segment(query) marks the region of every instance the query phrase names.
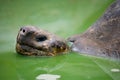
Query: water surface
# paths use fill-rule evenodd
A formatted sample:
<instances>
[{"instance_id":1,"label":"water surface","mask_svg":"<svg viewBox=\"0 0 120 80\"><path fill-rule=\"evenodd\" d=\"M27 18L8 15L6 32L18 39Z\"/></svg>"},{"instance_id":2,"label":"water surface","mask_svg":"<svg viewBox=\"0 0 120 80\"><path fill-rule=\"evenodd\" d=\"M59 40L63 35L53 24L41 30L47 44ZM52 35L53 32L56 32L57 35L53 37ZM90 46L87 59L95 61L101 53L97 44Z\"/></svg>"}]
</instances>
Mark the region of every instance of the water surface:
<instances>
[{"instance_id":1,"label":"water surface","mask_svg":"<svg viewBox=\"0 0 120 80\"><path fill-rule=\"evenodd\" d=\"M35 80L38 75L43 74L54 74L59 75L61 76L60 80L119 80L120 78L120 72L112 72L111 69L120 69L120 61L118 60L107 59L88 56L80 55L79 53L71 52L65 55L62 55L54 57L30 57L19 55L15 52L15 48L16 38L18 31L21 26L28 25L33 25L46 30L64 38L66 38L65 39L74 34L82 33L100 17L108 6L114 1L112 0L31 0L27 1L23 0L1 0L0 3L0 65L0 79L3 80Z\"/></svg>"}]
</instances>

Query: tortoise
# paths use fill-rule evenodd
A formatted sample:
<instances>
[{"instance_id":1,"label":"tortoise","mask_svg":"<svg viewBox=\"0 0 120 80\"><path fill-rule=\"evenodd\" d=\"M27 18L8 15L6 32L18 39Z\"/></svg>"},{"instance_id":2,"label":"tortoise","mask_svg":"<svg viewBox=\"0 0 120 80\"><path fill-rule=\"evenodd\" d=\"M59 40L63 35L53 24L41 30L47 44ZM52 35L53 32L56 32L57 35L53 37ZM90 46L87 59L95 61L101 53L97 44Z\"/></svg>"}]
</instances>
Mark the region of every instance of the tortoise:
<instances>
[{"instance_id":1,"label":"tortoise","mask_svg":"<svg viewBox=\"0 0 120 80\"><path fill-rule=\"evenodd\" d=\"M17 38L16 48L16 52L23 55L27 55L32 56L30 55L39 56L53 56L61 54L63 54L69 50L69 47L64 39L60 38L57 36L47 31L40 29L36 28L38 27L32 26L26 26L22 27L19 31Z\"/></svg>"},{"instance_id":2,"label":"tortoise","mask_svg":"<svg viewBox=\"0 0 120 80\"><path fill-rule=\"evenodd\" d=\"M54 56L59 54L63 54L63 53L71 50L76 52L76 51L80 53L97 56L101 56L106 57L106 56L120 58L120 0L117 0L109 6L109 7L103 15L91 26L83 33L81 34L74 35L68 38L67 41L72 43L72 46L68 46L66 40L62 39L51 33L44 30L42 30L32 26L22 27L19 32L17 37L16 50L19 53L25 55L29 55L46 56Z\"/></svg>"},{"instance_id":3,"label":"tortoise","mask_svg":"<svg viewBox=\"0 0 120 80\"><path fill-rule=\"evenodd\" d=\"M103 15L104 16L102 16L91 26L83 33L81 34L74 35L68 38L68 41L72 42L72 44L71 48L74 52L75 51L85 54L93 55L97 56L101 56L105 57L107 56L112 57L116 57L120 58L120 0L116 0L115 2L110 5L110 6Z\"/></svg>"}]
</instances>

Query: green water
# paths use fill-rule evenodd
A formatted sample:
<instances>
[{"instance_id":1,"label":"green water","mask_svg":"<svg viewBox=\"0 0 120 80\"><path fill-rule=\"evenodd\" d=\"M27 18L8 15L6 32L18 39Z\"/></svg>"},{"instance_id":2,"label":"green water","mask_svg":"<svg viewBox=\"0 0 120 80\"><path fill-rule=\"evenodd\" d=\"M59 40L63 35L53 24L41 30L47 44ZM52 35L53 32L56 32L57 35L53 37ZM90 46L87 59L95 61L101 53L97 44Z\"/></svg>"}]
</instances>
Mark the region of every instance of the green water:
<instances>
[{"instance_id":1,"label":"green water","mask_svg":"<svg viewBox=\"0 0 120 80\"><path fill-rule=\"evenodd\" d=\"M120 69L120 61L118 60L106 59L88 56L81 55L77 53L73 52L71 52L65 55L62 55L54 57L30 57L19 55L15 52L15 48L16 38L18 31L21 26L27 25L31 25L38 26L38 27L49 31L50 32L54 33L66 39L67 38L72 35L84 32L87 28L99 18L105 10L113 1L114 0L0 0L0 80L35 80L38 75L43 74L56 74L61 76L62 77L58 80L119 80L120 78L120 72L111 72L111 69Z\"/></svg>"}]
</instances>

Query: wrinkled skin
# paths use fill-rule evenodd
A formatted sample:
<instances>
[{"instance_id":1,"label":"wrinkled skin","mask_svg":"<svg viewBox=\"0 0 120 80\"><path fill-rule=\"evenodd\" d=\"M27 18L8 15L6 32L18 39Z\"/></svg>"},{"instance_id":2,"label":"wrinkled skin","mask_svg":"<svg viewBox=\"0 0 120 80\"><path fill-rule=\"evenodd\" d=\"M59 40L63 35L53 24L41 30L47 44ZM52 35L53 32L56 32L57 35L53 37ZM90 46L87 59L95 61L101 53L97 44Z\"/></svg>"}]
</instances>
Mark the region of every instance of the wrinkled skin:
<instances>
[{"instance_id":1,"label":"wrinkled skin","mask_svg":"<svg viewBox=\"0 0 120 80\"><path fill-rule=\"evenodd\" d=\"M101 56L105 57L107 56L111 57L120 58L120 0L118 0L114 2L106 11L101 18L97 20L87 31L82 34L74 35L69 38L68 39L69 42L73 42L72 43L71 49L74 51L75 51L85 54L93 55L97 56Z\"/></svg>"},{"instance_id":2,"label":"wrinkled skin","mask_svg":"<svg viewBox=\"0 0 120 80\"><path fill-rule=\"evenodd\" d=\"M97 56L110 57L120 58L120 0L117 0L109 7L100 19L97 20L87 31L82 34L74 35L69 38L68 37L68 41L72 43L71 49L73 50L71 51L76 51L81 53L86 54ZM69 51L69 48L64 40L59 38L53 34L50 33L46 31L40 29L40 30L34 27L30 27L29 25L29 27L25 27L21 28L18 34L17 38L16 51L21 54L25 55L29 55L46 56L54 56L59 54L63 54L65 52Z\"/></svg>"},{"instance_id":3,"label":"wrinkled skin","mask_svg":"<svg viewBox=\"0 0 120 80\"><path fill-rule=\"evenodd\" d=\"M29 55L42 56L54 56L59 54L63 54L69 50L69 48L67 44L66 45L66 41L58 37L53 34L43 30L37 28L32 26L25 26L27 27L22 27L19 31L17 38L16 48L16 52L18 52L18 53L23 55L27 55L31 56Z\"/></svg>"}]
</instances>

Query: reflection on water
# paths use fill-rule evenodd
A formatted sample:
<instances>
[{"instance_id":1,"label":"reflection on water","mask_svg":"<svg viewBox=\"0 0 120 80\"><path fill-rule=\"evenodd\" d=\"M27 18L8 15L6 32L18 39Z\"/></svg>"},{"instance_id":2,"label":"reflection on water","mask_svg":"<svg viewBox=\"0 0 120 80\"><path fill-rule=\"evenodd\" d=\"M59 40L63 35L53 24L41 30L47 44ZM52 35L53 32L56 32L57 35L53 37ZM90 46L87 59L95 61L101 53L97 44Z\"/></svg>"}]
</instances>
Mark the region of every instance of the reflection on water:
<instances>
[{"instance_id":1,"label":"reflection on water","mask_svg":"<svg viewBox=\"0 0 120 80\"><path fill-rule=\"evenodd\" d=\"M62 76L58 75L48 74L40 74L42 75L38 75L36 78L36 80L57 80Z\"/></svg>"},{"instance_id":2,"label":"reflection on water","mask_svg":"<svg viewBox=\"0 0 120 80\"><path fill-rule=\"evenodd\" d=\"M45 73L43 74L53 73L51 72L56 71L63 67L65 63L67 58L65 57L67 56L63 56L51 57L29 57L20 55L16 55L16 62L17 70L19 77L24 79L25 78L30 80L29 77L30 76L34 76L33 79L36 78L34 77L40 75L38 74L42 74ZM28 74L25 74L25 70L26 72Z\"/></svg>"},{"instance_id":3,"label":"reflection on water","mask_svg":"<svg viewBox=\"0 0 120 80\"><path fill-rule=\"evenodd\" d=\"M112 71L110 72L120 72L120 69L114 68L110 70Z\"/></svg>"},{"instance_id":4,"label":"reflection on water","mask_svg":"<svg viewBox=\"0 0 120 80\"><path fill-rule=\"evenodd\" d=\"M119 74L120 76L120 70L119 72L120 68L120 60L118 59L114 60L116 59L112 60L114 59L104 59L94 60L93 58L93 62L94 62L107 74L114 80L119 80L120 79Z\"/></svg>"}]
</instances>

